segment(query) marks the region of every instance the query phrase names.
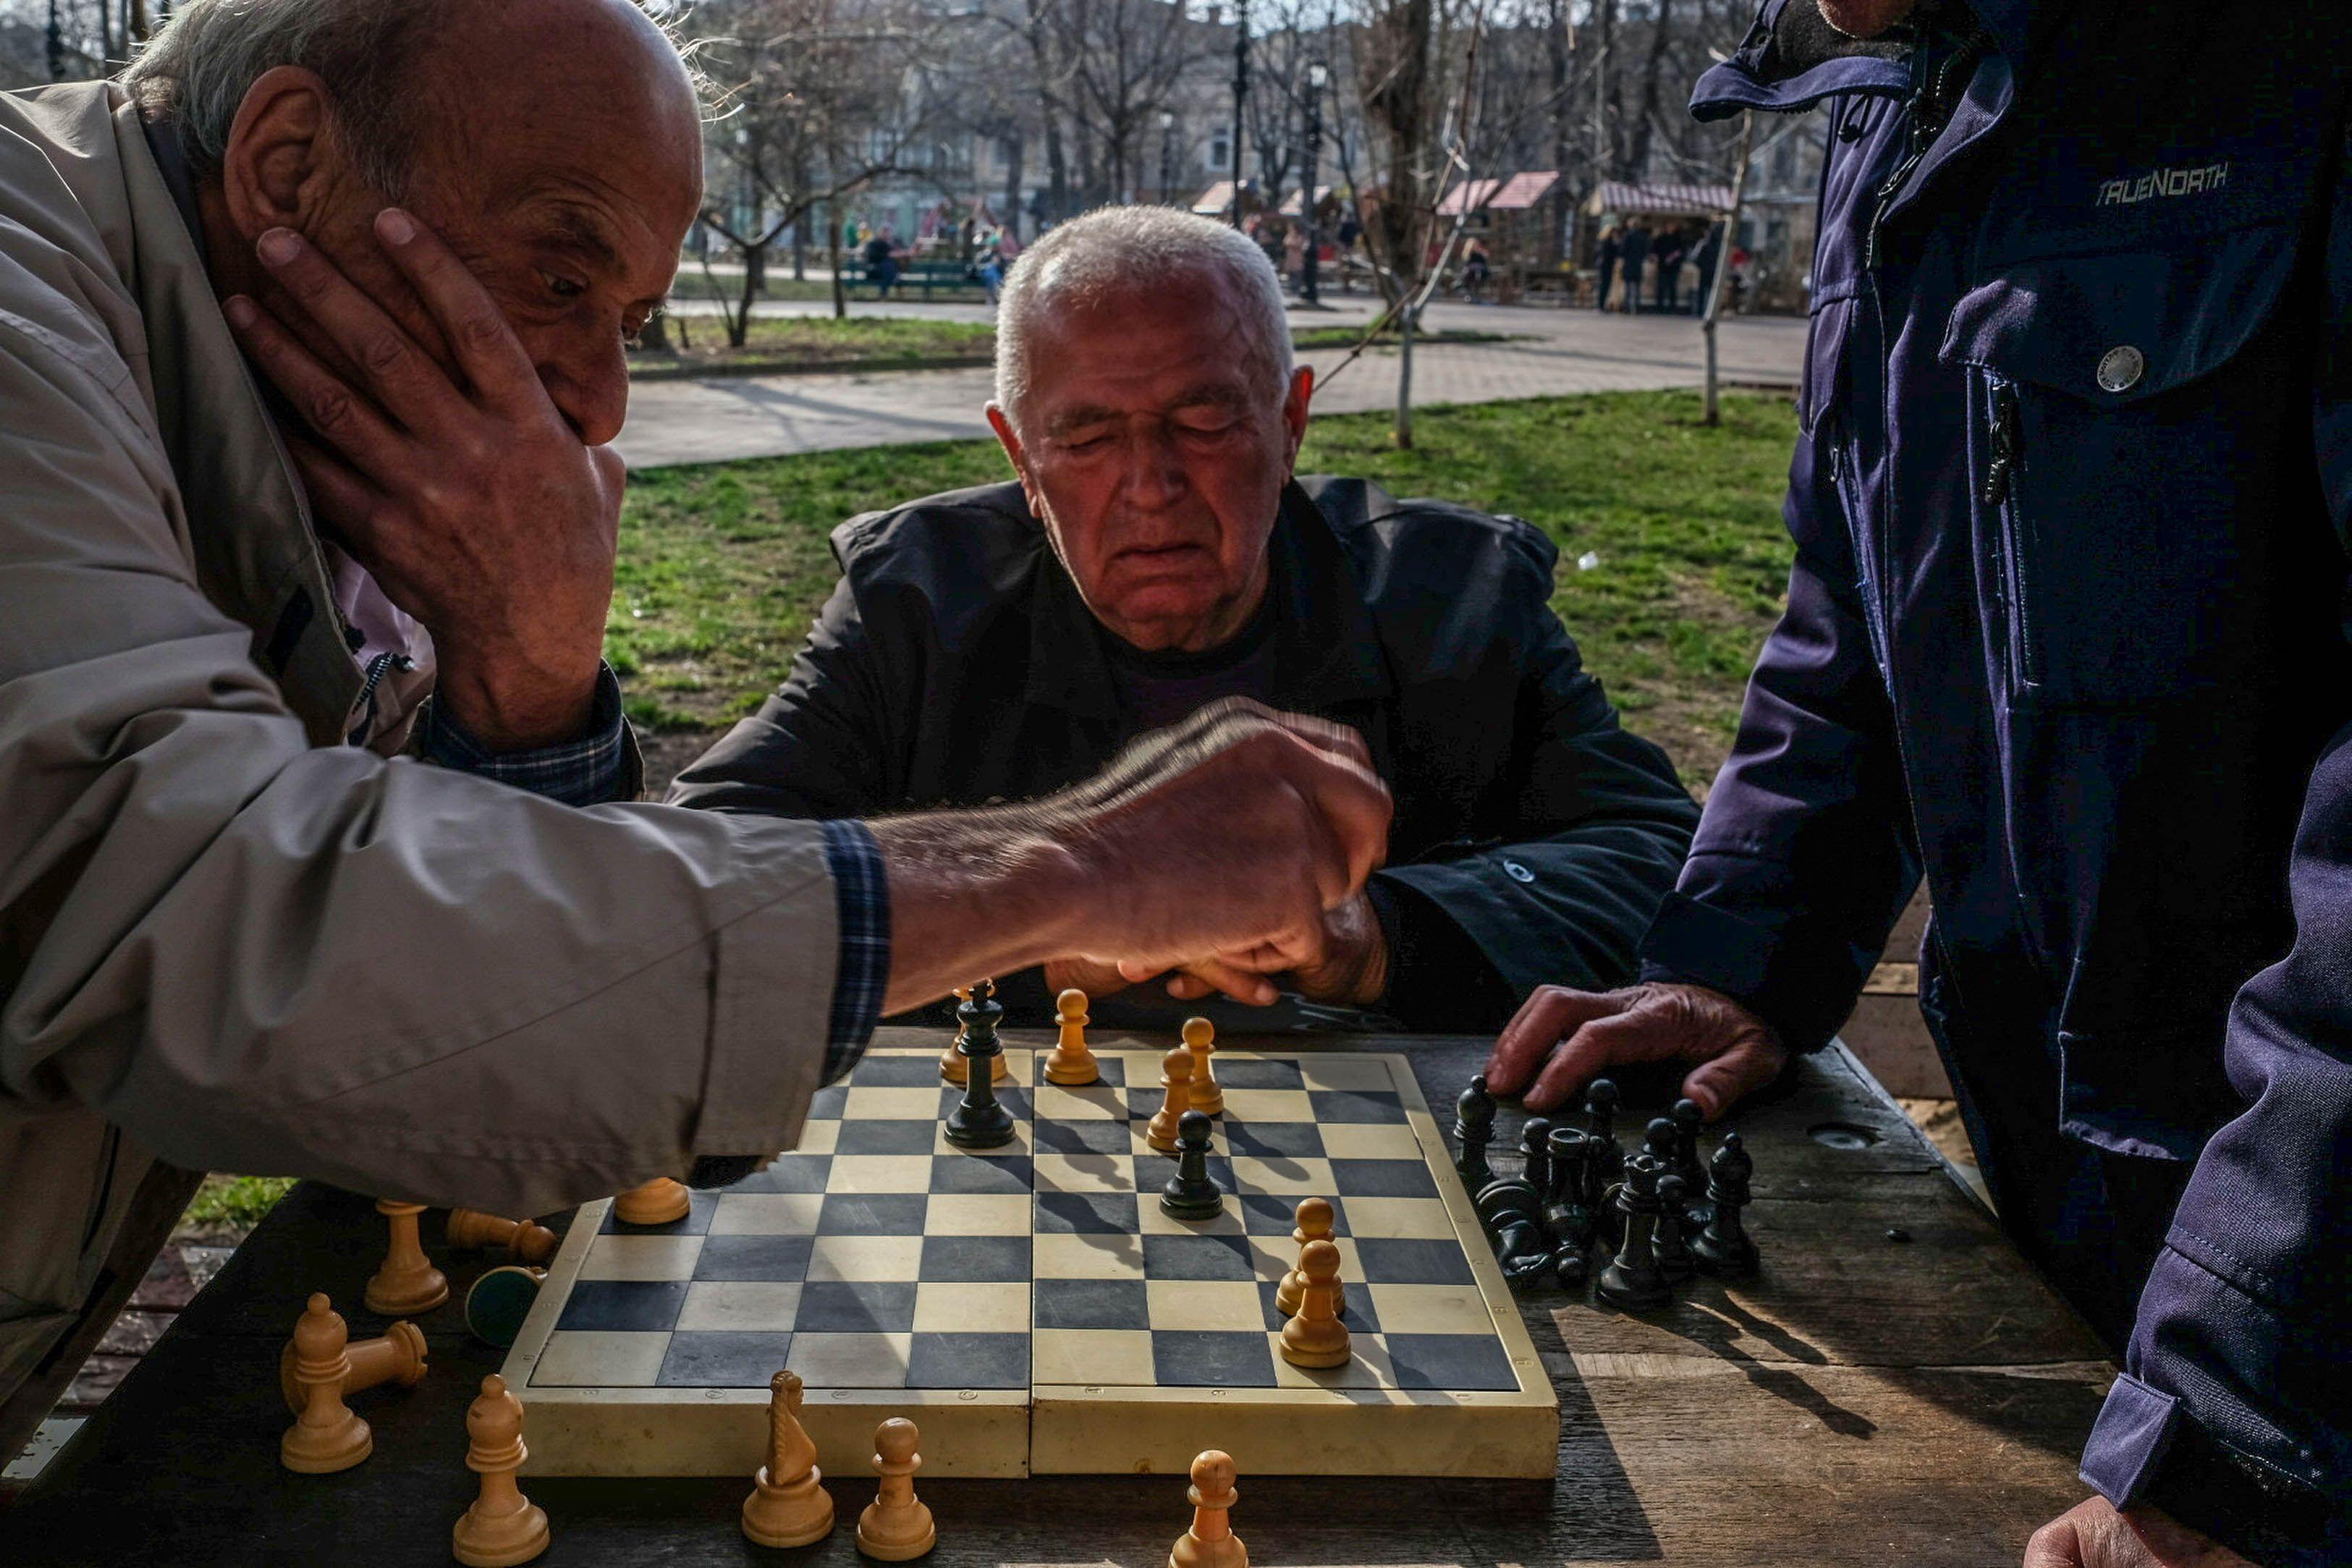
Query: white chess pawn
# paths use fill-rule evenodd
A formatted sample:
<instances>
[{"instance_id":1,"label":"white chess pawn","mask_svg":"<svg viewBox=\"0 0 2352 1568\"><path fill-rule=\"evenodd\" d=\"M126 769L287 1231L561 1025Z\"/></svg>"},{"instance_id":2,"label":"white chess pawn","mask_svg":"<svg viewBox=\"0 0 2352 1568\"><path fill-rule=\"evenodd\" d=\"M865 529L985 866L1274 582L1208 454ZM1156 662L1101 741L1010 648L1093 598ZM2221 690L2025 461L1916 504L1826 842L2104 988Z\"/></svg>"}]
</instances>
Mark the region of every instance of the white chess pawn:
<instances>
[{"instance_id":1,"label":"white chess pawn","mask_svg":"<svg viewBox=\"0 0 2352 1568\"><path fill-rule=\"evenodd\" d=\"M921 1462L916 1450L919 1438L916 1425L903 1417L893 1417L882 1423L876 1433L873 1466L881 1479L877 1500L861 1513L856 1531L857 1547L862 1553L884 1563L907 1561L929 1553L936 1544L936 1528L929 1510L916 1497L912 1478Z\"/></svg>"},{"instance_id":2,"label":"white chess pawn","mask_svg":"<svg viewBox=\"0 0 2352 1568\"><path fill-rule=\"evenodd\" d=\"M1185 1021L1181 1029L1181 1039L1195 1059L1195 1069L1191 1089L1191 1107L1212 1115L1223 1114L1224 1108L1222 1088L1213 1073L1214 1025L1205 1017L1193 1017Z\"/></svg>"},{"instance_id":3,"label":"white chess pawn","mask_svg":"<svg viewBox=\"0 0 2352 1568\"><path fill-rule=\"evenodd\" d=\"M1044 1061L1043 1075L1047 1082L1072 1087L1096 1083L1100 1078L1099 1066L1087 1044L1085 1032L1088 1020L1087 994L1078 988L1062 990L1057 999L1058 1042Z\"/></svg>"},{"instance_id":4,"label":"white chess pawn","mask_svg":"<svg viewBox=\"0 0 2352 1568\"><path fill-rule=\"evenodd\" d=\"M488 1375L466 1415L469 1442L465 1463L480 1476L478 1496L453 1526L453 1555L467 1568L508 1568L530 1561L545 1552L551 1537L546 1513L520 1492L515 1478L528 1453L521 1436L524 1413L520 1403L497 1375Z\"/></svg>"},{"instance_id":5,"label":"white chess pawn","mask_svg":"<svg viewBox=\"0 0 2352 1568\"><path fill-rule=\"evenodd\" d=\"M797 1418L803 1396L803 1382L796 1373L780 1370L772 1380L770 1437L766 1463L755 1473L753 1491L743 1503L741 1517L743 1534L759 1545L779 1548L803 1546L829 1535L835 1522L835 1502L822 1486L814 1445Z\"/></svg>"},{"instance_id":6,"label":"white chess pawn","mask_svg":"<svg viewBox=\"0 0 2352 1568\"><path fill-rule=\"evenodd\" d=\"M1161 1084L1165 1096L1163 1104L1147 1124L1146 1140L1149 1146L1162 1153L1174 1154L1181 1148L1178 1135L1181 1116L1189 1110L1194 1108L1191 1095L1195 1062L1189 1048L1180 1045L1164 1055Z\"/></svg>"},{"instance_id":7,"label":"white chess pawn","mask_svg":"<svg viewBox=\"0 0 2352 1568\"><path fill-rule=\"evenodd\" d=\"M1346 1364L1352 1356L1349 1332L1340 1321L1335 1300L1341 1260L1337 1247L1329 1240L1314 1240L1303 1248L1300 1267L1305 1281L1298 1312L1286 1322L1280 1335L1280 1354L1293 1364L1308 1368L1329 1368Z\"/></svg>"},{"instance_id":8,"label":"white chess pawn","mask_svg":"<svg viewBox=\"0 0 2352 1568\"><path fill-rule=\"evenodd\" d=\"M1197 1456L1191 1468L1191 1486L1187 1494L1195 1510L1191 1529L1175 1542L1169 1556L1169 1568L1247 1568L1248 1559L1244 1544L1230 1529L1229 1511L1237 1500L1236 1468L1231 1457L1222 1450L1207 1450Z\"/></svg>"},{"instance_id":9,"label":"white chess pawn","mask_svg":"<svg viewBox=\"0 0 2352 1568\"><path fill-rule=\"evenodd\" d=\"M1291 1239L1301 1248L1302 1260L1305 1247L1315 1240L1331 1239L1335 1225L1335 1210L1328 1200L1317 1196L1301 1200L1295 1210L1296 1225ZM1306 1279L1302 1267L1296 1266L1286 1274L1277 1288L1276 1306L1286 1317L1298 1313ZM1344 1286L1335 1286L1335 1309L1345 1312Z\"/></svg>"},{"instance_id":10,"label":"white chess pawn","mask_svg":"<svg viewBox=\"0 0 2352 1568\"><path fill-rule=\"evenodd\" d=\"M425 1205L380 1198L375 1207L388 1220L389 1244L384 1262L364 1286L363 1302L371 1312L392 1317L414 1317L436 1309L446 1301L450 1291L446 1277L434 1265L422 1249L418 1222Z\"/></svg>"}]
</instances>

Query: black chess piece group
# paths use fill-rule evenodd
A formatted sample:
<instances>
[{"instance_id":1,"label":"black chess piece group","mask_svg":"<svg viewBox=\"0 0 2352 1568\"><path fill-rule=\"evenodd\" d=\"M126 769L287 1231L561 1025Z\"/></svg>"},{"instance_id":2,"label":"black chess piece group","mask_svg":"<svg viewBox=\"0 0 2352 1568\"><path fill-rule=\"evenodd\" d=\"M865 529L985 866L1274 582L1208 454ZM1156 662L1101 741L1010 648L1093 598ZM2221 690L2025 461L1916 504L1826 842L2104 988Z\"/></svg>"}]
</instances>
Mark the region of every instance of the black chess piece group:
<instances>
[{"instance_id":1,"label":"black chess piece group","mask_svg":"<svg viewBox=\"0 0 2352 1568\"><path fill-rule=\"evenodd\" d=\"M1704 1166L1698 1155L1703 1112L1686 1098L1645 1127L1642 1149L1627 1155L1613 1132L1620 1094L1609 1079L1595 1080L1587 1092L1585 1129L1558 1126L1534 1116L1522 1125L1520 1174L1497 1177L1487 1161L1496 1108L1482 1075L1458 1098L1454 1131L1459 1149L1456 1161L1507 1279L1534 1284L1549 1273L1571 1289L1591 1277L1595 1247L1606 1255L1593 1284L1599 1300L1631 1313L1658 1311L1673 1302L1673 1287L1700 1271L1722 1277L1750 1276L1758 1267L1757 1249L1743 1227L1754 1165L1738 1132L1726 1132Z\"/></svg>"}]
</instances>

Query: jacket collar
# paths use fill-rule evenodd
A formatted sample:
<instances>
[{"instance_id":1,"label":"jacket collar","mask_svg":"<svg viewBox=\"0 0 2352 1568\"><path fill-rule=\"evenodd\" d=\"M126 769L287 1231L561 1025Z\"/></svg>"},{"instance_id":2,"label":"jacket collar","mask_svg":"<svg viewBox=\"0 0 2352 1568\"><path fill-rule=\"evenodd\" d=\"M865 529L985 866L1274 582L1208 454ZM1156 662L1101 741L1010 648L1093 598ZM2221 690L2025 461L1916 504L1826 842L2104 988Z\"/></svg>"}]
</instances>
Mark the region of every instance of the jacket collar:
<instances>
[{"instance_id":1,"label":"jacket collar","mask_svg":"<svg viewBox=\"0 0 2352 1568\"><path fill-rule=\"evenodd\" d=\"M1380 699L1394 689L1394 679L1381 651L1378 631L1362 590L1331 524L1295 480L1283 489L1278 517L1269 538L1274 706L1290 711L1325 713L1349 703ZM1116 722L1121 713L1097 624L1055 554L1043 543L1040 525L1026 701L1091 719Z\"/></svg>"},{"instance_id":2,"label":"jacket collar","mask_svg":"<svg viewBox=\"0 0 2352 1568\"><path fill-rule=\"evenodd\" d=\"M1818 0L1765 0L1748 34L1733 57L1704 72L1694 90L1690 111L1700 120L1720 120L1745 110L1792 112L1810 110L1825 99L1851 94L1907 95L1912 89L1907 57L1911 42L1907 27L1877 40L1842 39L1819 16ZM2022 74L2032 37L2037 4L2046 9L2048 0L1944 0L1948 11L1965 12L1980 26L2016 74Z\"/></svg>"}]
</instances>

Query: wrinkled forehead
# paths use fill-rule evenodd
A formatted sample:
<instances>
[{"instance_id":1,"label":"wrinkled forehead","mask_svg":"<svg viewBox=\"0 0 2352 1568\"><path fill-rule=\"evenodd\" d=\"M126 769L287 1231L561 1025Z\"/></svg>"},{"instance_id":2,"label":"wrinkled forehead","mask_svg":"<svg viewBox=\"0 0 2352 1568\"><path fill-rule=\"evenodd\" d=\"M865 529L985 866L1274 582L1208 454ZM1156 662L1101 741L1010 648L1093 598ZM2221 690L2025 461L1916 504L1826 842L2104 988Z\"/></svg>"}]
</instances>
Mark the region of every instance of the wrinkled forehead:
<instances>
[{"instance_id":1,"label":"wrinkled forehead","mask_svg":"<svg viewBox=\"0 0 2352 1568\"><path fill-rule=\"evenodd\" d=\"M1156 280L1064 287L1049 273L1030 302L1025 335L1030 412L1050 419L1057 404L1080 402L1092 405L1150 412L1204 399L1252 405L1279 406L1282 390L1276 362L1245 291L1212 267Z\"/></svg>"}]
</instances>

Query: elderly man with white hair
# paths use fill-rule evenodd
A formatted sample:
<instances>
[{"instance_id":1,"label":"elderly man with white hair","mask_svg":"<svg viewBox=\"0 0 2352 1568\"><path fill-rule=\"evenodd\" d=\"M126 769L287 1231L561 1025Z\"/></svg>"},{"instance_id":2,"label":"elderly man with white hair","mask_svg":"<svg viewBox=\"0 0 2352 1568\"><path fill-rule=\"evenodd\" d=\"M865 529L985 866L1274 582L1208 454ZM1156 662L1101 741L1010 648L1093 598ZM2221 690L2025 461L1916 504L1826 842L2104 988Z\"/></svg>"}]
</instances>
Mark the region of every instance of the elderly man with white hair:
<instances>
[{"instance_id":1,"label":"elderly man with white hair","mask_svg":"<svg viewBox=\"0 0 2352 1568\"><path fill-rule=\"evenodd\" d=\"M815 1087L856 1061L879 1010L921 1004L964 980L1041 962L1164 964L1232 945L1318 954L1327 909L1347 904L1382 853L1390 805L1358 739L1321 722L1233 705L1139 744L1098 783L1007 810L813 823L731 819L635 802L636 757L599 649L612 588L626 382L621 347L666 292L699 198L700 120L691 79L665 34L622 0L187 0L125 79L0 95L0 1459L10 1456L122 1304L205 1167L314 1176L390 1197L532 1215L667 1175L718 1178L796 1140Z\"/></svg>"},{"instance_id":2,"label":"elderly man with white hair","mask_svg":"<svg viewBox=\"0 0 2352 1568\"><path fill-rule=\"evenodd\" d=\"M673 800L731 812L824 817L1024 798L1084 778L1133 735L1234 696L1321 716L1361 733L1396 801L1391 862L1327 918L1319 952L1205 947L1161 968L1062 960L999 983L1014 1016L1042 1020L1054 990L1076 982L1095 997L1154 977L1186 1003L1218 990L1244 1004L1304 1001L1372 1012L1420 1030L1471 1030L1500 1026L1529 988L1569 971L1602 988L1631 978L1634 948L1680 867L1698 812L1657 747L1624 730L1550 606L1555 548L1528 523L1427 500L1397 501L1359 479L1295 477L1313 373L1294 361L1278 279L1258 249L1232 229L1166 207L1102 208L1053 230L1022 256L1003 291L992 423L1018 481L927 498L848 521L833 537L844 576L782 689L680 778ZM1144 992L1112 1001L1110 1016L1167 1007Z\"/></svg>"}]
</instances>

